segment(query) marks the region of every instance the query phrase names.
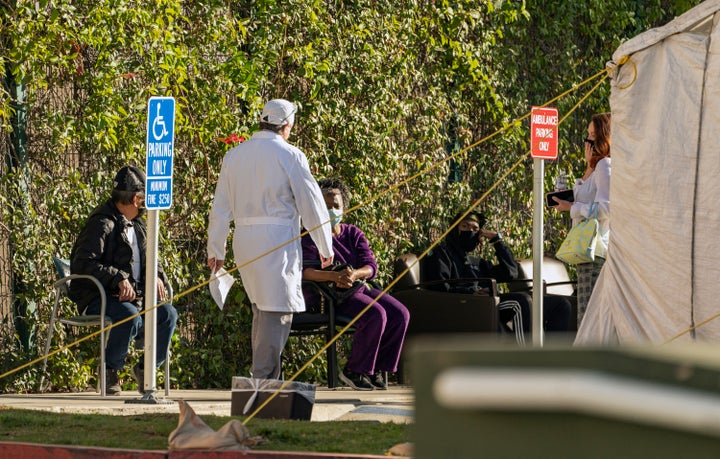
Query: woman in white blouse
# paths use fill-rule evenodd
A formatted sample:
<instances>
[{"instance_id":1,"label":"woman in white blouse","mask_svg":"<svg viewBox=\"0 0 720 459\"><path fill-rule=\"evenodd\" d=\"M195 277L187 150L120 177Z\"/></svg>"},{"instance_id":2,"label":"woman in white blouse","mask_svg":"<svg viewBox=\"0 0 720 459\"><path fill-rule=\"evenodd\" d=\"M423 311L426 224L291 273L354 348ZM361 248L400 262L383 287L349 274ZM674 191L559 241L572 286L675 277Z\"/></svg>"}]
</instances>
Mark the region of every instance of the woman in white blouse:
<instances>
[{"instance_id":1,"label":"woman in white blouse","mask_svg":"<svg viewBox=\"0 0 720 459\"><path fill-rule=\"evenodd\" d=\"M574 202L565 201L557 198L552 198L559 204L553 208L562 211L569 211L574 225L590 215L592 203L597 203L597 217L599 224L599 238L603 247L603 255L607 252L609 237L609 201L611 162L610 155L611 117L609 113L593 115L587 131L588 135L584 141L586 168L584 176L576 181L573 189L574 193ZM596 256L595 262L577 265L578 285L577 289L578 321L578 327L584 315L593 289L606 258Z\"/></svg>"}]
</instances>

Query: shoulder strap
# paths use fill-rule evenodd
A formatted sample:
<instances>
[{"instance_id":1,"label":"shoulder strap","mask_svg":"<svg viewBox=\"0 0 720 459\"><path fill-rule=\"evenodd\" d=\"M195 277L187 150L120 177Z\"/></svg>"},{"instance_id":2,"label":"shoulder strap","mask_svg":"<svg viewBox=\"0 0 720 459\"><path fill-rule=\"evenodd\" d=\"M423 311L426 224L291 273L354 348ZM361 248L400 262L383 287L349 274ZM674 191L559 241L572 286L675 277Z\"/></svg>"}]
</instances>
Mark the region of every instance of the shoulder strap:
<instances>
[{"instance_id":1,"label":"shoulder strap","mask_svg":"<svg viewBox=\"0 0 720 459\"><path fill-rule=\"evenodd\" d=\"M597 219L598 213L598 204L597 202L593 202L590 206L588 217L588 218L592 218Z\"/></svg>"}]
</instances>

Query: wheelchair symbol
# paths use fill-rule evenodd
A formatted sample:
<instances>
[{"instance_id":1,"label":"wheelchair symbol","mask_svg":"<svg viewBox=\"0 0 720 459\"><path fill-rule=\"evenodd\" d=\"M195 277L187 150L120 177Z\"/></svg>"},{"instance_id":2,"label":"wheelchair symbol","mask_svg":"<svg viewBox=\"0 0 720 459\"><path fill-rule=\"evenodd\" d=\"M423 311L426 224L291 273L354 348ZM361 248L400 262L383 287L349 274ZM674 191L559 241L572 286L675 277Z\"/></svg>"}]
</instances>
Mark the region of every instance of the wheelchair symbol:
<instances>
[{"instance_id":1,"label":"wheelchair symbol","mask_svg":"<svg viewBox=\"0 0 720 459\"><path fill-rule=\"evenodd\" d=\"M166 128L166 125L163 116L160 114L161 104L158 103L157 108L157 114L153 121L152 128L152 132L153 136L156 141L160 141L164 137L168 135L169 133ZM158 128L160 129L160 133L158 135Z\"/></svg>"}]
</instances>

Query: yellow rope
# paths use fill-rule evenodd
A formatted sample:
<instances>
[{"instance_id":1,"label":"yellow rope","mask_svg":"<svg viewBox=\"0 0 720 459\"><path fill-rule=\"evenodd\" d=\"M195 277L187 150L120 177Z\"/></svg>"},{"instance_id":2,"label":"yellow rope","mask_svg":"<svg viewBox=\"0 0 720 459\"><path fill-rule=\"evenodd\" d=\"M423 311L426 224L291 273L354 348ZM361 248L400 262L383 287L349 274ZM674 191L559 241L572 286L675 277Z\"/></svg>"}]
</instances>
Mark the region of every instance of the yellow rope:
<instances>
[{"instance_id":1,"label":"yellow rope","mask_svg":"<svg viewBox=\"0 0 720 459\"><path fill-rule=\"evenodd\" d=\"M1 379L50 357L110 330L114 327L124 323L193 292L209 284L214 279L210 278L152 307L148 307L134 315L111 324L104 328L91 333L77 340L19 366L0 375ZM367 306L329 341L307 362L290 378L285 381L278 390L245 419L244 425L250 420L276 396L301 374L313 362L355 324L358 319L365 313L405 275L414 264L405 270L395 279ZM515 126L531 114L527 113L504 127L447 157L433 164L359 204L346 210L346 215L356 210L391 192L434 169ZM484 201L490 193L498 187L501 182L529 156L530 151L523 155L479 198L473 203L469 209L417 258L416 264L423 258L476 207ZM590 90L558 123L561 123L583 102L592 94L607 77L606 71L602 70L559 95L545 102L541 107L547 106L567 95L576 91L599 76L605 74L601 80L596 84ZM242 267L246 266L321 227L328 221L303 232L298 236L283 243L233 268L227 269L224 275L228 275Z\"/></svg>"},{"instance_id":2,"label":"yellow rope","mask_svg":"<svg viewBox=\"0 0 720 459\"><path fill-rule=\"evenodd\" d=\"M244 420L242 425L245 425L253 418L293 381L300 375L321 355L352 327L358 319L374 306L381 297L388 293L397 282L402 278L429 253L461 222L465 219L470 212L484 201L495 188L532 153L529 151L523 155L484 193L455 221L424 251L418 256L414 263L406 268L394 279L362 310L330 340L312 357L288 379ZM566 120L569 115L577 109L600 85L607 78L606 74L587 94L578 101L566 115L561 118L559 124ZM519 119L527 118L531 114L529 113ZM497 133L485 138L489 139ZM596 76L604 73L600 71Z\"/></svg>"},{"instance_id":3,"label":"yellow rope","mask_svg":"<svg viewBox=\"0 0 720 459\"><path fill-rule=\"evenodd\" d=\"M686 329L680 332L674 336L670 338L661 344L667 344L675 340L684 335L689 333L710 322L720 317L720 313L716 313L718 314L713 315L697 324Z\"/></svg>"},{"instance_id":4,"label":"yellow rope","mask_svg":"<svg viewBox=\"0 0 720 459\"><path fill-rule=\"evenodd\" d=\"M530 116L530 111L524 115L516 119L504 127L473 143L451 155L444 158L400 182L360 203L346 210L346 214L350 213L364 206L410 182L422 175L425 175L445 163L458 157L466 152L506 131L512 127L517 125L522 121ZM540 105L540 107L545 107L565 96L576 91L606 72L602 70L555 97ZM601 81L608 77L606 74Z\"/></svg>"},{"instance_id":5,"label":"yellow rope","mask_svg":"<svg viewBox=\"0 0 720 459\"><path fill-rule=\"evenodd\" d=\"M330 340L294 374L288 379L272 394L243 421L244 426L274 398L302 373L313 362L351 328L356 322L362 316L375 305L380 298L390 291L395 284L405 275L441 241L478 205L484 201L491 191L493 191L518 165L522 163L529 154L529 152L520 157L513 166L509 169L479 198L435 241L420 255L414 263L403 271L394 279L362 310Z\"/></svg>"}]
</instances>

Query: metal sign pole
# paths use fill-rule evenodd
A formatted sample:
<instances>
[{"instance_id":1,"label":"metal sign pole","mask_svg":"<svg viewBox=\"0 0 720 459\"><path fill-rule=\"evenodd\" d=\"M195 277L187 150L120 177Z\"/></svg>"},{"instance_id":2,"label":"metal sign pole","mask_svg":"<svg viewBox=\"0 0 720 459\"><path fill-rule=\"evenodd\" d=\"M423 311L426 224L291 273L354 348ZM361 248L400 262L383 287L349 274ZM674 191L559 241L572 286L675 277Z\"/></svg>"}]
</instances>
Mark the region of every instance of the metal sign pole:
<instances>
[{"instance_id":1,"label":"metal sign pole","mask_svg":"<svg viewBox=\"0 0 720 459\"><path fill-rule=\"evenodd\" d=\"M533 159L534 167L534 184L533 241L532 247L533 255L533 296L532 329L533 345L537 347L542 347L544 343L544 338L543 295L544 287L542 277L543 246L544 236L544 196L543 192L544 174L544 159Z\"/></svg>"},{"instance_id":2,"label":"metal sign pole","mask_svg":"<svg viewBox=\"0 0 720 459\"><path fill-rule=\"evenodd\" d=\"M157 333L157 309L153 307L157 302L157 261L159 217L159 211L155 210L149 210L147 218L148 220L148 226L146 260L145 307L148 311L145 315L145 339L144 362L144 390L146 394L156 391L156 367L155 363L157 359L156 339Z\"/></svg>"},{"instance_id":3,"label":"metal sign pole","mask_svg":"<svg viewBox=\"0 0 720 459\"><path fill-rule=\"evenodd\" d=\"M151 97L148 102L145 203L148 210L148 231L146 243L145 289L144 306L147 311L144 316L144 325L145 333L143 397L138 400L128 400L127 403L174 403L168 400L158 400L154 394L156 390L157 332L157 304L159 209L169 209L172 203L172 194L174 141L175 100L171 97Z\"/></svg>"},{"instance_id":4,"label":"metal sign pole","mask_svg":"<svg viewBox=\"0 0 720 459\"><path fill-rule=\"evenodd\" d=\"M558 144L557 133L559 119L557 109L549 107L532 107L530 128L531 134L531 153L534 163L533 202L534 200L533 221L533 316L532 323L533 345L541 348L544 343L544 328L543 307L544 285L542 276L544 248L544 159L557 160L557 148Z\"/></svg>"}]
</instances>

